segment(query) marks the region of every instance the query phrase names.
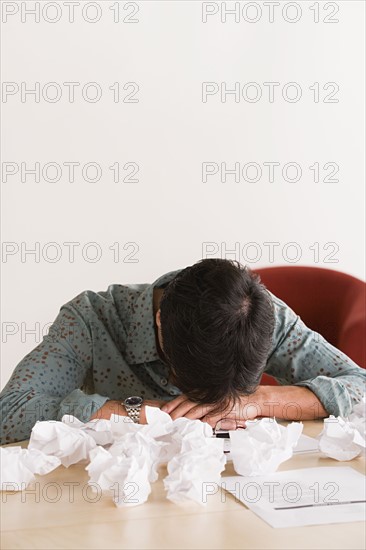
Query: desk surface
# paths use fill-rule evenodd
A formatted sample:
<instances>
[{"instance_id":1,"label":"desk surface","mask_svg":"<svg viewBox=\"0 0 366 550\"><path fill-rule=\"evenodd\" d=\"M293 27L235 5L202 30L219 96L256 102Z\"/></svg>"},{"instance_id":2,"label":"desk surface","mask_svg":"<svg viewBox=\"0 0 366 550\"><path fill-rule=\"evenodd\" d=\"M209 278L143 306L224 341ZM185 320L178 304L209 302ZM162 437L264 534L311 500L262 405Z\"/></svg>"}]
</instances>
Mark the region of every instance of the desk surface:
<instances>
[{"instance_id":1,"label":"desk surface","mask_svg":"<svg viewBox=\"0 0 366 550\"><path fill-rule=\"evenodd\" d=\"M116 508L110 496L94 495L87 486L88 476L85 470L86 461L66 468L61 466L46 476L37 476L37 490L14 493L2 493L1 549L202 549L353 549L365 549L365 524L360 522L279 529L273 529L231 495L223 491L209 497L206 507L193 503L178 505L167 500L162 480L166 473L166 466L161 466L159 480L152 484L152 491L146 504L128 508ZM281 465L279 470L326 466L338 467L347 465L364 474L365 460L359 457L349 462L341 462L321 457L319 453L297 455ZM323 421L315 422L304 422L304 433L314 437L322 430ZM229 461L223 476L235 474Z\"/></svg>"}]
</instances>

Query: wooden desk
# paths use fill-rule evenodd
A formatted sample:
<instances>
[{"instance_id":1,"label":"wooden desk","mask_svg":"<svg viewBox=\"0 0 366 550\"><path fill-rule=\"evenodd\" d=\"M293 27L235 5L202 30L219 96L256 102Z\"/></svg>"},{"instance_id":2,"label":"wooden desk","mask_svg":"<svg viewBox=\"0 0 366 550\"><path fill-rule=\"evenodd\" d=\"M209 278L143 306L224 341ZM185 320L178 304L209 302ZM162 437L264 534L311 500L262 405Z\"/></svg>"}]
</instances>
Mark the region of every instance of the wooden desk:
<instances>
[{"instance_id":1,"label":"wooden desk","mask_svg":"<svg viewBox=\"0 0 366 550\"><path fill-rule=\"evenodd\" d=\"M46 476L37 476L37 490L20 493L2 493L1 549L195 549L351 549L365 549L365 524L361 522L295 528L273 529L225 491L208 497L206 507L193 503L181 506L166 500L162 479L166 474L166 467L161 467L159 480L152 484L152 492L147 503L134 507L117 509L109 496L101 496L97 502L90 502L96 497L87 486L88 476L83 462L67 468L60 467ZM337 467L347 465L363 473L365 469L365 460L359 457L348 463L322 458L316 453L295 456L280 466L279 471L307 467L328 466ZM316 436L321 430L323 421L315 422L304 422L304 434ZM236 474L229 462L223 476Z\"/></svg>"}]
</instances>

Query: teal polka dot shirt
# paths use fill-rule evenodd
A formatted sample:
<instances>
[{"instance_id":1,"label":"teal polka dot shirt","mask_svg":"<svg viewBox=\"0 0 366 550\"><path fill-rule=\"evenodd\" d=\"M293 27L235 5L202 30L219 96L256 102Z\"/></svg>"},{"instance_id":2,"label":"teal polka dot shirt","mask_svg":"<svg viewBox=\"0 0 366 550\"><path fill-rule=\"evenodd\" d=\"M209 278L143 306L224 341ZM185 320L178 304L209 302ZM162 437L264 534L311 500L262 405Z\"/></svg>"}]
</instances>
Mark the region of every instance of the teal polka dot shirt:
<instances>
[{"instance_id":1,"label":"teal polka dot shirt","mask_svg":"<svg viewBox=\"0 0 366 550\"><path fill-rule=\"evenodd\" d=\"M151 399L170 400L182 393L169 380L169 369L159 356L156 346L153 312L153 289L171 281L181 269L161 275L153 284L112 284L104 291L84 291L63 305L43 341L21 360L0 395L1 427L0 440L2 444L28 439L36 420L60 420L64 414L72 414L85 423L107 400L122 400L131 395L138 395ZM275 310L275 329L265 371L276 378L280 384L306 386L315 393L329 414L347 416L365 392L366 372L317 333L308 328L289 306L271 293Z\"/></svg>"}]
</instances>

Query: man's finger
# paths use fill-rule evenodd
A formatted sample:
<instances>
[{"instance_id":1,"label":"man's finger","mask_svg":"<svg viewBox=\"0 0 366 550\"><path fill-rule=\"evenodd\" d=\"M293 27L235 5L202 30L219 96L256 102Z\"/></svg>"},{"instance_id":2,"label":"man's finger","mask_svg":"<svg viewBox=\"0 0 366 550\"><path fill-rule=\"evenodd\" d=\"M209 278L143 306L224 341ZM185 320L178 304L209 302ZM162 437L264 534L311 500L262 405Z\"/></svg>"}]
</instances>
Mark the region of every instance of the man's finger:
<instances>
[{"instance_id":1,"label":"man's finger","mask_svg":"<svg viewBox=\"0 0 366 550\"><path fill-rule=\"evenodd\" d=\"M183 402L187 400L186 396L183 394L174 399L169 402L164 404L164 406L160 409L169 414L177 407Z\"/></svg>"},{"instance_id":2,"label":"man's finger","mask_svg":"<svg viewBox=\"0 0 366 550\"><path fill-rule=\"evenodd\" d=\"M236 421L232 419L226 418L224 418L216 424L216 429L229 430L233 430L237 429L238 426Z\"/></svg>"},{"instance_id":3,"label":"man's finger","mask_svg":"<svg viewBox=\"0 0 366 550\"><path fill-rule=\"evenodd\" d=\"M186 416L186 415L189 411L197 406L197 404L192 402L188 400L186 400L177 406L170 414L171 418L174 420L178 418Z\"/></svg>"},{"instance_id":4,"label":"man's finger","mask_svg":"<svg viewBox=\"0 0 366 550\"><path fill-rule=\"evenodd\" d=\"M221 421L222 417L222 415L212 415L210 416L209 414L200 419L202 420L200 421L208 423L212 428L216 428L217 423L218 423Z\"/></svg>"},{"instance_id":5,"label":"man's finger","mask_svg":"<svg viewBox=\"0 0 366 550\"><path fill-rule=\"evenodd\" d=\"M185 418L194 419L201 419L207 415L214 406L215 405L200 405L194 404L193 408L192 408L185 414Z\"/></svg>"}]
</instances>

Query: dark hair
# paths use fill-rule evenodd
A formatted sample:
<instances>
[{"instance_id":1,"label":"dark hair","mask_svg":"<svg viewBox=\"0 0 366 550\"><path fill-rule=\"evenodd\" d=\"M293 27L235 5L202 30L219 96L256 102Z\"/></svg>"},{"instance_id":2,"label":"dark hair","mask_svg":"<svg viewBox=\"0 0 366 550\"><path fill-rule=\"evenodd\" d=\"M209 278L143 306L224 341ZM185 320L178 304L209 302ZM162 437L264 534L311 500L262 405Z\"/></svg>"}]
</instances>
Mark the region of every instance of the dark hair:
<instances>
[{"instance_id":1,"label":"dark hair","mask_svg":"<svg viewBox=\"0 0 366 550\"><path fill-rule=\"evenodd\" d=\"M161 324L161 331L164 354L173 371L174 383L189 399L200 404L211 403L221 406L230 400L236 401L242 394L249 395L256 390L267 361L274 329L274 310L271 297L258 276L237 261L213 258L215 259L203 259L179 272L165 289L160 302Z\"/></svg>"}]
</instances>

